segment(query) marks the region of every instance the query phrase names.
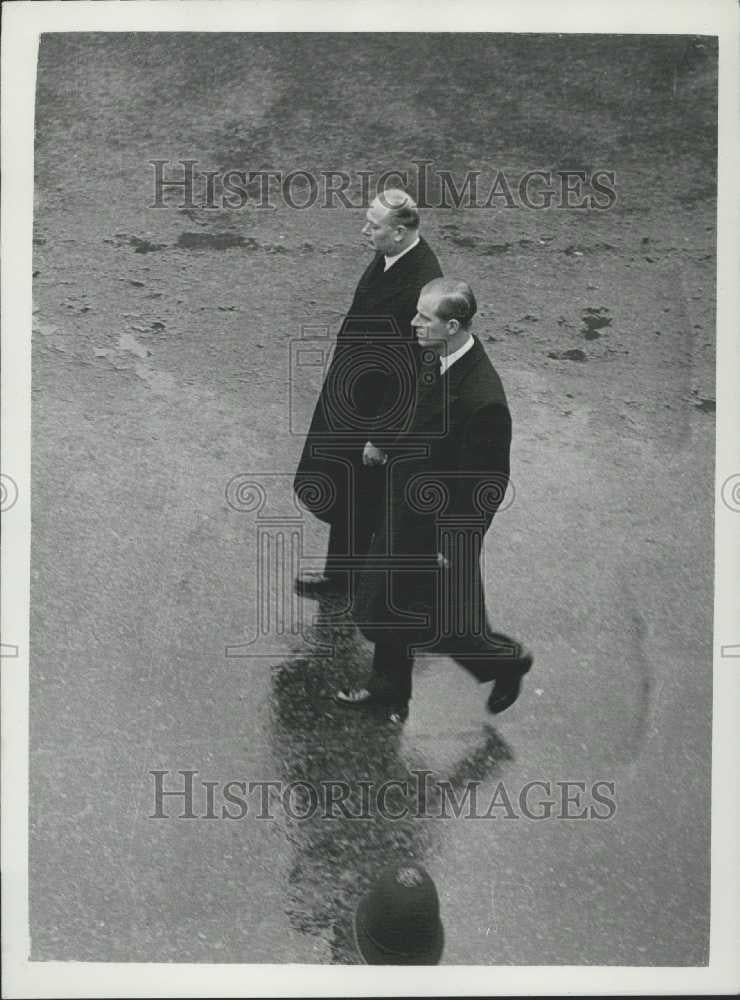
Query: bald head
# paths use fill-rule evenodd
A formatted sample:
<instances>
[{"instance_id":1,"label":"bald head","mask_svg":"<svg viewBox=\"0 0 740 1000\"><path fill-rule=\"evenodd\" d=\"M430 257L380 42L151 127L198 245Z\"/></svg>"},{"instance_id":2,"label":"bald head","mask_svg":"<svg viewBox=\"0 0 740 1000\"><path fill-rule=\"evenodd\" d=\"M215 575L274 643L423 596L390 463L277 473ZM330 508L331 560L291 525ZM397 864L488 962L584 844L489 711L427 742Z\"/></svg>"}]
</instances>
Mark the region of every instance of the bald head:
<instances>
[{"instance_id":1,"label":"bald head","mask_svg":"<svg viewBox=\"0 0 740 1000\"><path fill-rule=\"evenodd\" d=\"M366 213L366 221L362 231L369 240L372 249L389 257L397 255L412 245L418 238L419 214L415 202L406 192L396 188L389 188L380 193L370 204Z\"/></svg>"},{"instance_id":2,"label":"bald head","mask_svg":"<svg viewBox=\"0 0 740 1000\"><path fill-rule=\"evenodd\" d=\"M378 194L374 200L373 204L388 212L389 220L393 225L402 225L411 230L418 230L420 221L418 209L415 202L408 193L398 188L388 188Z\"/></svg>"}]
</instances>

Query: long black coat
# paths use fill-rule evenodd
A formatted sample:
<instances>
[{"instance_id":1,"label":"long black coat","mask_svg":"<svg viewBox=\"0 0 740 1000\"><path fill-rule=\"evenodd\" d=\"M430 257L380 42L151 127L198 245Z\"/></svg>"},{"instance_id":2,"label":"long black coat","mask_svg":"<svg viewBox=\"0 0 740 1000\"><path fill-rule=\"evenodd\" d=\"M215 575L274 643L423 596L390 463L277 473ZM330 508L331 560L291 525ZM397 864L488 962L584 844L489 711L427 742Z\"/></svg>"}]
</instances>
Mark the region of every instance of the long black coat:
<instances>
[{"instance_id":1,"label":"long black coat","mask_svg":"<svg viewBox=\"0 0 740 1000\"><path fill-rule=\"evenodd\" d=\"M381 477L371 476L362 462L362 449L368 440L381 447L413 418L419 351L411 327L421 287L442 273L436 257L423 238L417 245L385 272L383 254L376 254L359 281L351 306L338 335L335 351L316 405L293 485L304 506L329 523L348 516L357 505L366 501Z\"/></svg>"},{"instance_id":2,"label":"long black coat","mask_svg":"<svg viewBox=\"0 0 740 1000\"><path fill-rule=\"evenodd\" d=\"M372 641L400 642L453 655L477 654L485 645L483 637L488 629L480 562L484 536L507 490L512 422L501 381L477 337L473 346L430 389L420 383L412 426L400 433L389 448L387 497L360 580L354 614L362 633ZM449 559L449 568L439 568L436 557L439 551Z\"/></svg>"}]
</instances>

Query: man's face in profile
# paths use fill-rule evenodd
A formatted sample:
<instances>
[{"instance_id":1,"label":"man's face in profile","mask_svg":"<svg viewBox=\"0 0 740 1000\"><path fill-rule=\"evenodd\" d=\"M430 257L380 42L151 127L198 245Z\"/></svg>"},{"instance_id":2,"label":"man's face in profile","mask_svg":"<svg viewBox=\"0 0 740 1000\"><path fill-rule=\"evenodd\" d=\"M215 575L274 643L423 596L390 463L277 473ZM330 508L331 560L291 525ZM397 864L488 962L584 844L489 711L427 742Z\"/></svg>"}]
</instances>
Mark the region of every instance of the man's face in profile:
<instances>
[{"instance_id":1,"label":"man's face in profile","mask_svg":"<svg viewBox=\"0 0 740 1000\"><path fill-rule=\"evenodd\" d=\"M366 221L362 231L363 235L367 236L373 249L388 256L395 256L399 251L399 243L393 237L398 234L399 227L393 224L390 210L384 206L376 199L370 205L366 214Z\"/></svg>"},{"instance_id":2,"label":"man's face in profile","mask_svg":"<svg viewBox=\"0 0 740 1000\"><path fill-rule=\"evenodd\" d=\"M448 327L448 321L442 319L436 314L440 298L439 292L422 292L417 303L417 311L412 321L412 325L418 344L423 347L431 348L438 353L443 352L450 335Z\"/></svg>"}]
</instances>

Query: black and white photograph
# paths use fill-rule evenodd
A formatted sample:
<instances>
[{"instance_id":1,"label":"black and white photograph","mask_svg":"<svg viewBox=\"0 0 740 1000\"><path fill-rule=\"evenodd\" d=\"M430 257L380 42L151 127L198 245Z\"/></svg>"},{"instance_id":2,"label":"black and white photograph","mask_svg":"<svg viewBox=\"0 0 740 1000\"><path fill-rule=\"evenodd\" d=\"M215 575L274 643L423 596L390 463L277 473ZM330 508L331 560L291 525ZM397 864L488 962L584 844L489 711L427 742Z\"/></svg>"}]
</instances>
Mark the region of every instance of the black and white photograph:
<instances>
[{"instance_id":1,"label":"black and white photograph","mask_svg":"<svg viewBox=\"0 0 740 1000\"><path fill-rule=\"evenodd\" d=\"M10 4L3 9L3 899L8 996L216 996L495 993L736 992L738 985L737 711L740 464L737 442L737 136L725 138L723 120L737 128L737 5L659 4L652 20L636 5L574 4L571 9L431 5L246 3ZM14 101L15 44L33 60Z\"/></svg>"}]
</instances>

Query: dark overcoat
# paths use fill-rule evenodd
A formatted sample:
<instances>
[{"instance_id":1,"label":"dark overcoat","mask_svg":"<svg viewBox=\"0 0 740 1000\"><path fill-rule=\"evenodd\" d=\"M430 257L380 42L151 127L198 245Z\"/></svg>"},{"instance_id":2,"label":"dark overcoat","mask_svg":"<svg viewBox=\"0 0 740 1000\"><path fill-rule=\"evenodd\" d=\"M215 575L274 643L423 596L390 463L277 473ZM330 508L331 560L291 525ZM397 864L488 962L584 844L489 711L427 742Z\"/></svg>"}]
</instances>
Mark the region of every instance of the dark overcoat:
<instances>
[{"instance_id":1,"label":"dark overcoat","mask_svg":"<svg viewBox=\"0 0 740 1000\"><path fill-rule=\"evenodd\" d=\"M455 655L476 655L484 646L488 628L480 563L484 536L505 495L509 478L511 420L503 385L479 339L430 389L419 382L414 418L410 427L400 433L389 447L387 498L360 578L354 614L361 631L371 642L388 641ZM439 567L436 553L443 553L450 566Z\"/></svg>"},{"instance_id":2,"label":"dark overcoat","mask_svg":"<svg viewBox=\"0 0 740 1000\"><path fill-rule=\"evenodd\" d=\"M335 350L313 415L293 485L303 505L329 524L348 515L358 504L365 502L383 477L371 475L362 462L363 445L369 440L380 448L413 418L419 353L411 326L421 287L442 274L437 257L422 238L417 245L385 272L383 255L377 253L361 277L351 305L338 334Z\"/></svg>"}]
</instances>

